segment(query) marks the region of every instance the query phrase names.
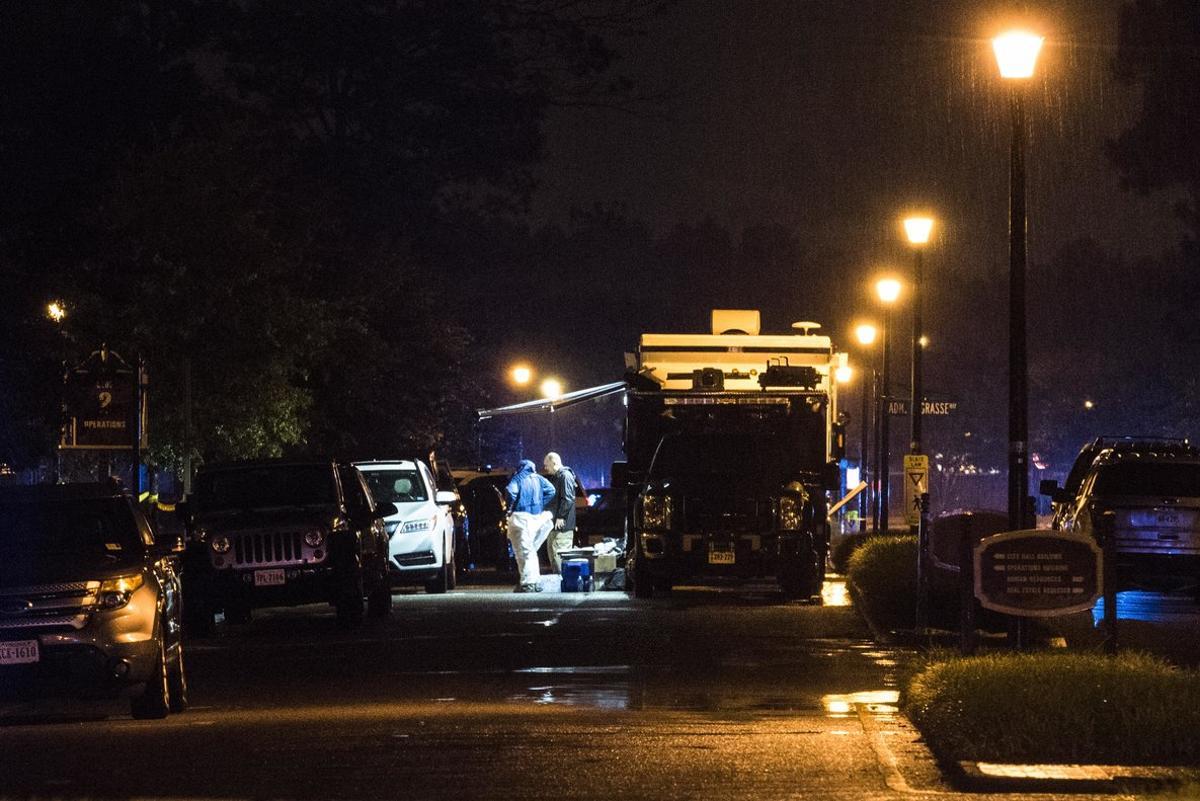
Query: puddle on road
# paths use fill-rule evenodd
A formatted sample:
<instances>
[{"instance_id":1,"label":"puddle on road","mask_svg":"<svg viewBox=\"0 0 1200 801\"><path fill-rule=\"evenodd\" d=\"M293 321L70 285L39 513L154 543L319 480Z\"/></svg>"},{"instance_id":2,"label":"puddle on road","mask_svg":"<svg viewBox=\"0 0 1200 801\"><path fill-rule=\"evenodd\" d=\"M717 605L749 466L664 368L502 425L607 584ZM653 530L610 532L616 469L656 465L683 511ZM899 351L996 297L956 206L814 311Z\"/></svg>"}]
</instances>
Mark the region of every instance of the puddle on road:
<instances>
[{"instance_id":1,"label":"puddle on road","mask_svg":"<svg viewBox=\"0 0 1200 801\"><path fill-rule=\"evenodd\" d=\"M848 718L856 715L860 709L882 718L887 718L898 713L899 692L895 690L871 690L845 694L829 694L822 696L821 702L828 716L835 718Z\"/></svg>"},{"instance_id":2,"label":"puddle on road","mask_svg":"<svg viewBox=\"0 0 1200 801\"><path fill-rule=\"evenodd\" d=\"M821 595L823 605L827 607L845 607L851 605L850 597L846 587L845 579L831 579L824 582Z\"/></svg>"}]
</instances>

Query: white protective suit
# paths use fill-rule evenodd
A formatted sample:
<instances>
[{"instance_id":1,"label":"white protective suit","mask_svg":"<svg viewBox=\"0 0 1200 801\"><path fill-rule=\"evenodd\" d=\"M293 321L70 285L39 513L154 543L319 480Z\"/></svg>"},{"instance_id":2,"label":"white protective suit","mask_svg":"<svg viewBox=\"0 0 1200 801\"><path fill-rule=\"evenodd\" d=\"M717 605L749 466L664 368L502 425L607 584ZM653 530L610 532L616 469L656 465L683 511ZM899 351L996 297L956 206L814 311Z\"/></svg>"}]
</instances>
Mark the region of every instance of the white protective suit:
<instances>
[{"instance_id":1,"label":"white protective suit","mask_svg":"<svg viewBox=\"0 0 1200 801\"><path fill-rule=\"evenodd\" d=\"M528 512L513 512L508 519L508 535L512 545L519 572L519 583L523 585L540 583L540 569L538 555L539 549L553 528L553 518L550 511L543 511L536 514Z\"/></svg>"}]
</instances>

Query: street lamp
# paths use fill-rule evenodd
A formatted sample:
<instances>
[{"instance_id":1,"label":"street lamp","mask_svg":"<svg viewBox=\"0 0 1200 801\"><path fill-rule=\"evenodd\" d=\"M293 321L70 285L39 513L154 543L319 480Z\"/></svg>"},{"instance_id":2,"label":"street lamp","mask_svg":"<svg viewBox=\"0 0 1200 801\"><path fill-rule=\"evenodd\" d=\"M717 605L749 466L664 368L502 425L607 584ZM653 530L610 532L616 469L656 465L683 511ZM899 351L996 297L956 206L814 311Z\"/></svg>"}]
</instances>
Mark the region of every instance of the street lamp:
<instances>
[{"instance_id":1,"label":"street lamp","mask_svg":"<svg viewBox=\"0 0 1200 801\"><path fill-rule=\"evenodd\" d=\"M60 301L55 300L48 303L46 309L46 315L52 321L57 324L61 324L67 315L67 311L65 305Z\"/></svg>"},{"instance_id":2,"label":"street lamp","mask_svg":"<svg viewBox=\"0 0 1200 801\"><path fill-rule=\"evenodd\" d=\"M883 305L882 358L882 373L879 391L880 416L879 420L877 449L878 453L878 529L886 534L888 527L890 493L889 489L889 464L890 458L889 437L890 367L891 333L891 307L899 299L902 289L901 282L893 278L883 278L876 282L875 288L878 299Z\"/></svg>"},{"instance_id":3,"label":"street lamp","mask_svg":"<svg viewBox=\"0 0 1200 801\"><path fill-rule=\"evenodd\" d=\"M848 365L841 365L834 369L836 383L844 384L849 383L853 377L853 369Z\"/></svg>"},{"instance_id":4,"label":"street lamp","mask_svg":"<svg viewBox=\"0 0 1200 801\"><path fill-rule=\"evenodd\" d=\"M910 454L922 454L922 421L923 387L922 354L923 347L922 296L923 251L929 241L935 221L930 217L914 216L904 219L903 224L908 239L915 253L912 308L910 419L911 423Z\"/></svg>"},{"instance_id":5,"label":"street lamp","mask_svg":"<svg viewBox=\"0 0 1200 801\"><path fill-rule=\"evenodd\" d=\"M1012 530L1025 528L1028 506L1028 390L1025 305L1026 241L1027 228L1024 155L1026 134L1023 101L1024 82L1033 76L1044 38L1024 31L1010 31L993 38L993 46L1001 77L1014 82L1010 97L1011 122L1009 247L1010 251L1009 360L1008 523Z\"/></svg>"},{"instance_id":6,"label":"street lamp","mask_svg":"<svg viewBox=\"0 0 1200 801\"><path fill-rule=\"evenodd\" d=\"M509 372L510 379L514 385L523 387L529 385L533 378L533 370L528 366L523 364L519 364L512 367Z\"/></svg>"},{"instance_id":7,"label":"street lamp","mask_svg":"<svg viewBox=\"0 0 1200 801\"><path fill-rule=\"evenodd\" d=\"M554 401L561 398L563 394L563 386L561 381L555 378L547 378L541 384L540 388L543 399Z\"/></svg>"},{"instance_id":8,"label":"street lamp","mask_svg":"<svg viewBox=\"0 0 1200 801\"><path fill-rule=\"evenodd\" d=\"M859 532L865 534L869 499L871 495L870 489L874 471L869 470L868 451L869 447L868 432L878 424L878 416L869 424L870 409L875 408L871 401L871 396L875 392L878 378L873 361L864 360L864 364L871 363L869 383L865 369L861 390L860 447L860 468L863 481L867 482L868 490L862 494L859 500ZM870 347L876 340L878 332L874 325L867 323L861 323L854 328L855 340L865 349Z\"/></svg>"}]
</instances>

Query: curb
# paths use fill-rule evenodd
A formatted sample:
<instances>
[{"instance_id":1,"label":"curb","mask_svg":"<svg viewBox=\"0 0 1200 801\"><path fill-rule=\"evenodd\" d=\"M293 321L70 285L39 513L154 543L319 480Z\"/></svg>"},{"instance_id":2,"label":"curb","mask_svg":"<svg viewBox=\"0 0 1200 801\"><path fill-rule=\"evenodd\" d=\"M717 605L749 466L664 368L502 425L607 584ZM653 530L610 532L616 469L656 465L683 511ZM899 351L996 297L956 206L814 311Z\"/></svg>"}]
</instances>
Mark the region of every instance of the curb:
<instances>
[{"instance_id":1,"label":"curb","mask_svg":"<svg viewBox=\"0 0 1200 801\"><path fill-rule=\"evenodd\" d=\"M1182 767L1061 764L1028 765L962 761L951 766L957 768L957 783L967 790L997 792L1089 792L1112 793L1163 791L1188 786L1200 787L1200 770Z\"/></svg>"}]
</instances>

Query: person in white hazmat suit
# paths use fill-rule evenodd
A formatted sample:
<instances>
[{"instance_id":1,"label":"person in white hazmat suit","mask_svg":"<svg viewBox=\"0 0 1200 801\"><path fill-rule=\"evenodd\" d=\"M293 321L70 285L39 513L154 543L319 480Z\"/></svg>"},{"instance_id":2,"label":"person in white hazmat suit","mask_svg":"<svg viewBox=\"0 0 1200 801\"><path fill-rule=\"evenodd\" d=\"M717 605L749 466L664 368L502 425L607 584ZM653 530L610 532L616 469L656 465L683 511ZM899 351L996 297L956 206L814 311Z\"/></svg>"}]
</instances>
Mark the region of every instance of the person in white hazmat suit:
<instances>
[{"instance_id":1,"label":"person in white hazmat suit","mask_svg":"<svg viewBox=\"0 0 1200 801\"><path fill-rule=\"evenodd\" d=\"M508 534L518 566L519 577L516 592L542 592L538 551L554 526L552 514L548 509L555 497L555 489L549 480L537 473L534 463L529 460L522 460L517 471L510 479L506 488L509 503Z\"/></svg>"}]
</instances>

